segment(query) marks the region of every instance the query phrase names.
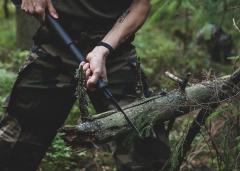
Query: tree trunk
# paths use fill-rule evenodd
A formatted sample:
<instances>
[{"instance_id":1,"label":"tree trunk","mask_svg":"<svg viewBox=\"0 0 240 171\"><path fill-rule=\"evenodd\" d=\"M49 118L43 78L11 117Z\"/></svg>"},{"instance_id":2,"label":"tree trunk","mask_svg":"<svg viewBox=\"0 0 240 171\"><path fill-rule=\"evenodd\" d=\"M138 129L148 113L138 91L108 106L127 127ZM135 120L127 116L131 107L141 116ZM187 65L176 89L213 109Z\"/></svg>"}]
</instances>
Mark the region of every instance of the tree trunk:
<instances>
[{"instance_id":1,"label":"tree trunk","mask_svg":"<svg viewBox=\"0 0 240 171\"><path fill-rule=\"evenodd\" d=\"M147 129L151 129L155 124L170 120L182 115L186 114L193 110L215 106L228 99L239 96L240 86L240 69L239 69L230 76L212 81L208 81L196 84L186 88L185 91L177 90L173 90L164 96L160 95L153 96L153 97L140 100L123 108L129 117L140 131L144 134ZM74 126L68 126L63 129L67 134L67 140L76 145L79 145L89 143L97 143L101 144L114 139L118 135L131 130L128 124L121 113L117 111L110 111L93 116L91 120Z\"/></svg>"},{"instance_id":2,"label":"tree trunk","mask_svg":"<svg viewBox=\"0 0 240 171\"><path fill-rule=\"evenodd\" d=\"M3 3L3 9L5 17L5 18L9 18L9 13L8 4L8 0L4 0Z\"/></svg>"}]
</instances>

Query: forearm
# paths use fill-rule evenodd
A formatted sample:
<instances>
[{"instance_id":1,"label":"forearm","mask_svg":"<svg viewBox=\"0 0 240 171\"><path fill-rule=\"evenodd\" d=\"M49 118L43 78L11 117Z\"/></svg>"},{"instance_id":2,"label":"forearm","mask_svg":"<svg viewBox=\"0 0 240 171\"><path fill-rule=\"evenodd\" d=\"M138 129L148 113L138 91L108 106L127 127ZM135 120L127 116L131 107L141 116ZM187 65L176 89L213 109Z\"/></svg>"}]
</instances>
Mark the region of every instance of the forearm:
<instances>
[{"instance_id":1,"label":"forearm","mask_svg":"<svg viewBox=\"0 0 240 171\"><path fill-rule=\"evenodd\" d=\"M107 43L111 45L114 49L127 39L128 37L132 35L142 26L146 19L150 10L150 0L133 0L132 4L131 5L119 18L113 27L107 34L102 41Z\"/></svg>"},{"instance_id":2,"label":"forearm","mask_svg":"<svg viewBox=\"0 0 240 171\"><path fill-rule=\"evenodd\" d=\"M133 1L131 5L127 11L120 17L119 18L113 27L107 34L103 39L102 41L110 45L115 49L130 36L136 32L142 25L146 19L148 15L150 8L150 0L133 0ZM94 88L96 83L100 79L107 80L106 67L105 63L106 59L110 52L109 47L100 46L96 46L87 56L87 62L80 63L83 68L83 69L86 74L87 82L87 87L90 89Z\"/></svg>"}]
</instances>

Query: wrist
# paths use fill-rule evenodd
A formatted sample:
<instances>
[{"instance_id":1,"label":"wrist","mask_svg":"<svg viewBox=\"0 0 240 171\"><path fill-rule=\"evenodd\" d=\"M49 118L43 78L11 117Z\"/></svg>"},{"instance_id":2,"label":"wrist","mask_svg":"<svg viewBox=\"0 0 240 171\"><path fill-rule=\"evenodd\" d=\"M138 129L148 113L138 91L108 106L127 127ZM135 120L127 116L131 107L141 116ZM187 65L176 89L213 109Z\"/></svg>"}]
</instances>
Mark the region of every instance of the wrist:
<instances>
[{"instance_id":1,"label":"wrist","mask_svg":"<svg viewBox=\"0 0 240 171\"><path fill-rule=\"evenodd\" d=\"M108 49L103 46L97 46L96 45L95 50L99 55L100 53L100 56L104 57L106 60L107 57L110 53L109 49Z\"/></svg>"},{"instance_id":2,"label":"wrist","mask_svg":"<svg viewBox=\"0 0 240 171\"><path fill-rule=\"evenodd\" d=\"M113 53L114 49L112 46L111 44L110 46L110 44L103 41L102 41L98 43L97 46L98 47L104 47L102 48L107 49L108 53L108 55Z\"/></svg>"}]
</instances>

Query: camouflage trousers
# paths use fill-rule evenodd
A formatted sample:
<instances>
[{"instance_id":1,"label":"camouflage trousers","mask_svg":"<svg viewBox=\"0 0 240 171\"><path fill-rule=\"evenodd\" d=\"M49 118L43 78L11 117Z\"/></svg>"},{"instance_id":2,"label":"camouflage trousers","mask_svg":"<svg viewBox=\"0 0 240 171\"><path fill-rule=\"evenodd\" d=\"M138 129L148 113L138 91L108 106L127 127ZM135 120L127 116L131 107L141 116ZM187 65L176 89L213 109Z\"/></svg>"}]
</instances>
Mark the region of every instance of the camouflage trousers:
<instances>
[{"instance_id":1,"label":"camouflage trousers","mask_svg":"<svg viewBox=\"0 0 240 171\"><path fill-rule=\"evenodd\" d=\"M35 45L25 63L20 70L18 76L11 93L7 101L6 112L0 124L0 171L35 171L38 167L47 150L58 130L62 126L68 115L76 99L74 95L76 86L76 81L74 77L75 70L78 66L78 62L73 59L67 49L44 44L40 45ZM117 162L118 169L122 171L133 171L131 170L145 171L158 170L168 157L169 153L169 147L159 138L145 142L137 140L133 142L131 150L123 145L118 141L115 149L114 156ZM136 96L135 89L136 81L135 64L136 54L133 46L129 44L118 48L107 63L107 67L109 84L110 89L122 105L127 104L135 100ZM89 96L97 112L102 112L109 109L109 103L99 91L93 93L89 91ZM78 44L85 54L94 46L89 46Z\"/></svg>"}]
</instances>

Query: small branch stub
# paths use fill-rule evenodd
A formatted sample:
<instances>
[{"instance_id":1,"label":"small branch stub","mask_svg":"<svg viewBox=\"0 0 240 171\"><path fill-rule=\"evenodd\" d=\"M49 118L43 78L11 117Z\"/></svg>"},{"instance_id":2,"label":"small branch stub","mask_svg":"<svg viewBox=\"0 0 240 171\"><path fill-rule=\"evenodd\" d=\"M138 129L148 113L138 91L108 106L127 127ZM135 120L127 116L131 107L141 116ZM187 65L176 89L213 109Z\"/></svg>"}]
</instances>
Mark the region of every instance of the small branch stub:
<instances>
[{"instance_id":1,"label":"small branch stub","mask_svg":"<svg viewBox=\"0 0 240 171\"><path fill-rule=\"evenodd\" d=\"M189 81L190 79L192 74L191 73L187 73L187 74L184 79L180 84L180 89L183 93L185 90L185 88L189 85Z\"/></svg>"}]
</instances>

